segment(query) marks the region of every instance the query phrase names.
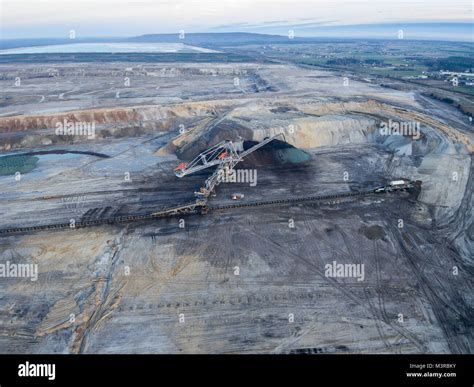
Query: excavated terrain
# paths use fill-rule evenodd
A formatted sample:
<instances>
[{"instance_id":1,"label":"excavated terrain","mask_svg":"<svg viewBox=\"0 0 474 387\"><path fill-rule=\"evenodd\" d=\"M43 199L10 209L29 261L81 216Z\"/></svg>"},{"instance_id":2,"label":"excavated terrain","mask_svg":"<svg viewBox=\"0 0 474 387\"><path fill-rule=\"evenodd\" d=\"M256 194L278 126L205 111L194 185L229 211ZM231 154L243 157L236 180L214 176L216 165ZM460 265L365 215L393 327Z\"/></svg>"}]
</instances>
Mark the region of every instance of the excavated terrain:
<instances>
[{"instance_id":1,"label":"excavated terrain","mask_svg":"<svg viewBox=\"0 0 474 387\"><path fill-rule=\"evenodd\" d=\"M255 172L256 182L221 183L208 204L215 206L235 203L230 195L241 192L244 202L362 191L399 179L422 180L421 192L399 192L295 204L229 209L194 215L85 228L0 235L0 262L38 264L38 278L0 278L0 353L473 353L473 264L472 127L460 111L412 92L396 90L326 71L281 64L173 64L87 63L83 64L0 65L0 137L0 229L105 219L132 214L146 214L194 201L193 193L213 171L205 171L178 179L172 169L222 140L245 141L247 146L282 132L285 136L250 155L237 168ZM326 265L334 263L364 265L364 278L327 276ZM416 137L382 133L381 126L386 122L415 123L420 130ZM65 122L93 125L93 136L75 133L58 135L57 126Z\"/></svg>"}]
</instances>

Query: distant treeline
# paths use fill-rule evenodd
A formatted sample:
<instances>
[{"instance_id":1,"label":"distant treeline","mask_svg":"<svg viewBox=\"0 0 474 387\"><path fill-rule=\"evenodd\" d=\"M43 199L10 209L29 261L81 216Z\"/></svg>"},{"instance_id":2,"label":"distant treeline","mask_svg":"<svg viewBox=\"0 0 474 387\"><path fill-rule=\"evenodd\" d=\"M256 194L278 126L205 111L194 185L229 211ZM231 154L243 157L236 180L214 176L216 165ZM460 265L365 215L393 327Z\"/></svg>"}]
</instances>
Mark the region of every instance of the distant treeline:
<instances>
[{"instance_id":1,"label":"distant treeline","mask_svg":"<svg viewBox=\"0 0 474 387\"><path fill-rule=\"evenodd\" d=\"M430 67L432 71L442 70L458 72L463 72L467 71L472 72L474 67L474 57L466 56L450 56L446 58L434 59L425 59L423 62L425 65Z\"/></svg>"},{"instance_id":2,"label":"distant treeline","mask_svg":"<svg viewBox=\"0 0 474 387\"><path fill-rule=\"evenodd\" d=\"M342 66L349 65L359 64L363 63L369 65L383 65L384 61L382 60L369 58L362 61L358 59L350 57L346 57L342 58L337 58L331 59L326 62L329 65L338 65Z\"/></svg>"},{"instance_id":3,"label":"distant treeline","mask_svg":"<svg viewBox=\"0 0 474 387\"><path fill-rule=\"evenodd\" d=\"M343 66L346 65L357 64L361 61L354 58L346 57L343 58L339 58L331 59L326 62L329 65L339 65Z\"/></svg>"}]
</instances>

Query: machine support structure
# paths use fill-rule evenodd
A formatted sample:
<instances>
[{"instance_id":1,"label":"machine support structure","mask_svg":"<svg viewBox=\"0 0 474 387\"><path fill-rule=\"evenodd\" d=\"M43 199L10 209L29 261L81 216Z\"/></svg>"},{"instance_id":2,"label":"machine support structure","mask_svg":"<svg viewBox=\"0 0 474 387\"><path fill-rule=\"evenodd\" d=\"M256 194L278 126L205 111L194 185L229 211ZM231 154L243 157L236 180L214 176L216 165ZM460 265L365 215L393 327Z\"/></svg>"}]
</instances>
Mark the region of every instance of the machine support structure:
<instances>
[{"instance_id":1,"label":"machine support structure","mask_svg":"<svg viewBox=\"0 0 474 387\"><path fill-rule=\"evenodd\" d=\"M225 177L231 174L236 165L245 157L272 141L279 137L285 139L283 132L267 138L246 150L243 149L243 142L235 143L229 140L222 141L196 156L190 163L180 163L174 170L176 177L181 178L190 174L215 166L216 168L213 174L207 179L199 191L195 192L196 199L201 206L206 203L208 199L215 191L215 189Z\"/></svg>"}]
</instances>

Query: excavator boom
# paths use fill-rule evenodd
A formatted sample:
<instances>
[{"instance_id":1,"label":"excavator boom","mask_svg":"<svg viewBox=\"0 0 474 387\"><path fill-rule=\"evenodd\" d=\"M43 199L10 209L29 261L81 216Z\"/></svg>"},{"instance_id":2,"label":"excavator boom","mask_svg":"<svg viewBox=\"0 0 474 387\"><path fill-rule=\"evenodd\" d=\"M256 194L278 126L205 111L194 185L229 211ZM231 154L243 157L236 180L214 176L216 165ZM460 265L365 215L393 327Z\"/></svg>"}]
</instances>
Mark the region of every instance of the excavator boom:
<instances>
[{"instance_id":1,"label":"excavator boom","mask_svg":"<svg viewBox=\"0 0 474 387\"><path fill-rule=\"evenodd\" d=\"M237 164L245 157L272 141L278 137L284 138L284 134L280 133L271 137L267 138L253 146L246 151L238 152L232 141L227 140L219 143L201 153L189 163L180 163L175 169L175 175L179 178L217 165L217 167L213 174L205 181L205 185L198 191L194 193L201 202L207 199L219 184L224 176L232 171Z\"/></svg>"}]
</instances>

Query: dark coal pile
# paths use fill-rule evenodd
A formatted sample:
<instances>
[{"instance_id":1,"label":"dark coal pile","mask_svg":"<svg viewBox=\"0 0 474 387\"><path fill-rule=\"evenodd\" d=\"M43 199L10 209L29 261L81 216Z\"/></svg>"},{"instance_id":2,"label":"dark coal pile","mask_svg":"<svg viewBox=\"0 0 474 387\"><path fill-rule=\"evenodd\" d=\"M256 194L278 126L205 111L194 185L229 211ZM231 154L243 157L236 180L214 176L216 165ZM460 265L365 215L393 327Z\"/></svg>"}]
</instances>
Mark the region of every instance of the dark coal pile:
<instances>
[{"instance_id":1,"label":"dark coal pile","mask_svg":"<svg viewBox=\"0 0 474 387\"><path fill-rule=\"evenodd\" d=\"M252 137L252 131L249 129L233 121L224 121L214 127L209 131L205 133L198 138L187 144L177 151L176 154L179 159L184 161L191 160L200 153L220 142L225 140L229 140L235 142L239 141L239 138L247 138Z\"/></svg>"},{"instance_id":2,"label":"dark coal pile","mask_svg":"<svg viewBox=\"0 0 474 387\"><path fill-rule=\"evenodd\" d=\"M247 156L241 165L256 166L270 165L299 164L307 162L311 159L311 155L306 152L291 145L283 141L278 140L274 140ZM244 151L259 143L254 141L243 141Z\"/></svg>"}]
</instances>

